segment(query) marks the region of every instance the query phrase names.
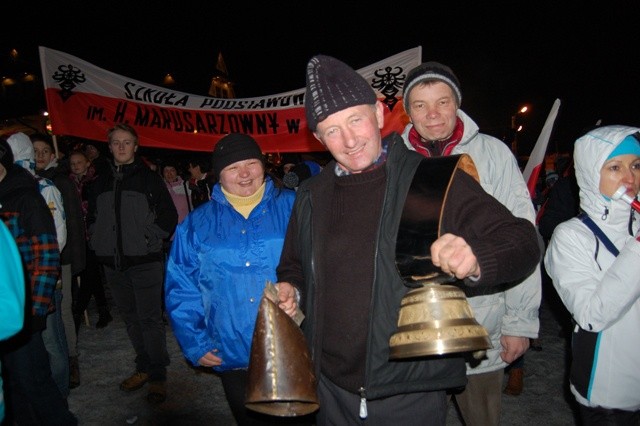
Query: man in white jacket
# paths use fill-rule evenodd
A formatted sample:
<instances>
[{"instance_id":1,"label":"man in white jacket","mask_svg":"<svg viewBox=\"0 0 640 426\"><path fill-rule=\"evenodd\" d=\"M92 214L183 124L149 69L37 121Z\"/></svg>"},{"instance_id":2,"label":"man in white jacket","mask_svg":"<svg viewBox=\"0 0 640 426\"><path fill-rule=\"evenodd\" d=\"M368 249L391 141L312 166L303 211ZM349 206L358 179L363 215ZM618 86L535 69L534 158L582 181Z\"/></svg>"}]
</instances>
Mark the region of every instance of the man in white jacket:
<instances>
[{"instance_id":1,"label":"man in white jacket","mask_svg":"<svg viewBox=\"0 0 640 426\"><path fill-rule=\"evenodd\" d=\"M402 134L406 146L428 157L461 154L465 153L471 156L478 170L481 186L516 216L535 222L535 211L527 188L515 157L503 142L491 136L480 133L477 124L460 109L462 96L459 81L450 68L437 62L426 62L411 70L407 75L403 89L405 109L411 120ZM467 296L477 321L485 327L489 333L493 347L479 363L472 359L467 363L468 384L462 392L454 395L467 426L480 425L499 425L500 419L502 386L505 367L523 355L529 347L529 338L537 338L539 327L538 313L541 297L541 277L539 266L531 275L521 282L505 288L495 288L477 293L467 292Z\"/></svg>"}]
</instances>

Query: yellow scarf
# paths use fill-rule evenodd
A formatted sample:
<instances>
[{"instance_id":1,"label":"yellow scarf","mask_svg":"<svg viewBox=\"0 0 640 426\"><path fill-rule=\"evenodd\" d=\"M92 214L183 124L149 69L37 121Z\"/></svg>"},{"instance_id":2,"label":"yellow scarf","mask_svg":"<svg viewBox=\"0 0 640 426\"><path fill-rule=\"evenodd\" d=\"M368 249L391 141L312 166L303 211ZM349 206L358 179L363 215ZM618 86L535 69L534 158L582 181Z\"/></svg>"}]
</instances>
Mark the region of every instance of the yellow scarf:
<instances>
[{"instance_id":1,"label":"yellow scarf","mask_svg":"<svg viewBox=\"0 0 640 426\"><path fill-rule=\"evenodd\" d=\"M259 189L252 195L244 197L232 194L228 192L221 186L222 191L225 197L234 208L236 210L247 220L251 212L255 207L262 199L265 191L266 186L266 182L263 182Z\"/></svg>"}]
</instances>

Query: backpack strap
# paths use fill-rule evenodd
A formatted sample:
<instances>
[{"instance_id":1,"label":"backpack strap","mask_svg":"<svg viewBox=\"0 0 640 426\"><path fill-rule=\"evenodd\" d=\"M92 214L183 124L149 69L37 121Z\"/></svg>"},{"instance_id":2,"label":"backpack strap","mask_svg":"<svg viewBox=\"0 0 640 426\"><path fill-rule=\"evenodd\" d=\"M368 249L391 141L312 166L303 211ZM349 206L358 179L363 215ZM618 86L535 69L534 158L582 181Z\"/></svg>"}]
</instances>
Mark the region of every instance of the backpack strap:
<instances>
[{"instance_id":1,"label":"backpack strap","mask_svg":"<svg viewBox=\"0 0 640 426\"><path fill-rule=\"evenodd\" d=\"M614 256L618 256L619 250L615 246L605 234L586 213L582 212L577 216L595 235L605 246Z\"/></svg>"}]
</instances>

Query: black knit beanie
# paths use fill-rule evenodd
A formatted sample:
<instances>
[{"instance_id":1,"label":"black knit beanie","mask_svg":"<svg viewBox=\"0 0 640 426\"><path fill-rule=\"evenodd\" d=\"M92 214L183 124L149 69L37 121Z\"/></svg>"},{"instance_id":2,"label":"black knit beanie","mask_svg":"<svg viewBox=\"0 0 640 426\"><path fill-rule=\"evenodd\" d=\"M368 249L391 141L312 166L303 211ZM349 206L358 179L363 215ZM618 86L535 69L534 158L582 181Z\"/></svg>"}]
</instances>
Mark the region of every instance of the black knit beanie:
<instances>
[{"instance_id":1,"label":"black knit beanie","mask_svg":"<svg viewBox=\"0 0 640 426\"><path fill-rule=\"evenodd\" d=\"M247 135L239 133L232 133L221 138L215 146L213 151L212 160L213 171L218 178L222 170L229 165L236 162L256 158L264 163L264 157L260 148L256 141L251 137Z\"/></svg>"},{"instance_id":2,"label":"black knit beanie","mask_svg":"<svg viewBox=\"0 0 640 426\"><path fill-rule=\"evenodd\" d=\"M3 135L0 139L0 164L5 168L7 172L10 170L14 162L14 159L11 147Z\"/></svg>"},{"instance_id":3,"label":"black knit beanie","mask_svg":"<svg viewBox=\"0 0 640 426\"><path fill-rule=\"evenodd\" d=\"M447 66L440 63L431 61L432 62L426 62L410 70L406 78L403 89L403 102L406 112L409 113L409 96L411 89L421 82L437 80L445 83L450 86L455 96L458 107L461 105L462 98L459 81L451 69Z\"/></svg>"},{"instance_id":4,"label":"black knit beanie","mask_svg":"<svg viewBox=\"0 0 640 426\"><path fill-rule=\"evenodd\" d=\"M316 55L308 62L306 76L305 110L308 127L311 131L315 131L319 122L325 120L329 115L353 106L368 104L375 104L377 100L376 93L367 81L353 69L344 63L332 57L323 55Z\"/></svg>"}]
</instances>

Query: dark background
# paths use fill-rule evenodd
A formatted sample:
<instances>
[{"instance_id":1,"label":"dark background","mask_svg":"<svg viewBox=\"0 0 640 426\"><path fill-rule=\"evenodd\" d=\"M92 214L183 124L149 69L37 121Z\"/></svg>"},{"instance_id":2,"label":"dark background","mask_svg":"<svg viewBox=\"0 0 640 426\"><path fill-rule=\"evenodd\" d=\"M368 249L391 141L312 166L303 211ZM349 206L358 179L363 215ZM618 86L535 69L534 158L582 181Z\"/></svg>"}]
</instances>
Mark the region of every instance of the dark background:
<instances>
[{"instance_id":1,"label":"dark background","mask_svg":"<svg viewBox=\"0 0 640 426\"><path fill-rule=\"evenodd\" d=\"M66 52L112 72L159 86L168 72L176 79L175 90L206 96L221 51L238 98L276 94L304 87L306 61L316 53L332 55L358 69L415 46L422 46L424 61L435 60L451 66L461 82L463 108L480 126L481 130L510 142L511 117L524 103L531 110L517 119L525 127L519 135L519 155L528 155L556 98L560 98L562 103L548 152L571 150L573 141L596 123L640 125L638 69L640 64L639 7L635 1L476 1L422 2L301 1L261 2L179 1L148 2L132 0L128 2L15 2L3 5L0 32L0 69L3 75L22 68L39 74L38 45ZM37 89L26 88L18 103L2 98L0 113L4 119L47 107ZM16 48L21 56L18 64L7 61L9 50Z\"/></svg>"}]
</instances>

